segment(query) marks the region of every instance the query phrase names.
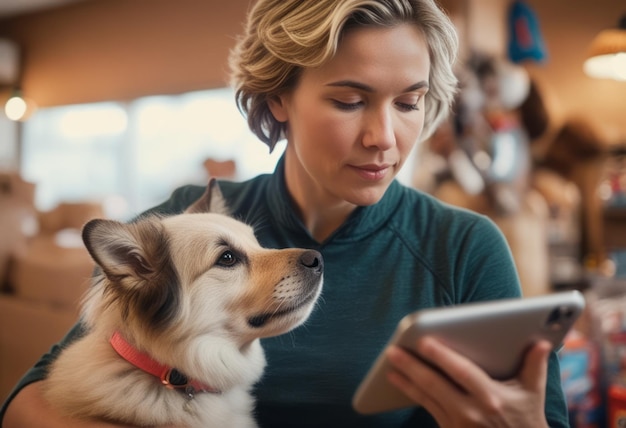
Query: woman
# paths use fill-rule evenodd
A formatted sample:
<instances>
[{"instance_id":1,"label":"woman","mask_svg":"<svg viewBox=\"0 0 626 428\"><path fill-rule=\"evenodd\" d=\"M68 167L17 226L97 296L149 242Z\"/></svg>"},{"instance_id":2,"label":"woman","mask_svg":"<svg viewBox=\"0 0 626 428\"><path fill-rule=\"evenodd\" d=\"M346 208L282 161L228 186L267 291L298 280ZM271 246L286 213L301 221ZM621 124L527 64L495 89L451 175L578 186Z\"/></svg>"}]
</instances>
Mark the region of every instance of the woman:
<instances>
[{"instance_id":1,"label":"woman","mask_svg":"<svg viewBox=\"0 0 626 428\"><path fill-rule=\"evenodd\" d=\"M395 347L387 351L397 370L389 379L420 406L382 415L358 416L349 405L356 387L404 314L421 308L520 296L519 282L507 245L496 227L486 218L447 206L394 180L415 144L429 135L448 111L457 84L452 69L457 53L457 38L450 22L431 0L259 0L249 14L246 31L233 52L231 63L238 105L247 116L250 127L271 149L280 138L287 138L286 151L273 174L260 176L244 183L220 182L222 191L235 215L256 226L259 242L270 247L307 247L321 250L325 260L325 282L322 300L305 326L289 334L263 341L269 368L255 391L258 402L257 416L261 427L348 427L371 426L459 427L482 426L513 427L568 427L556 355L543 341L530 350L519 377L508 382L495 382L475 365L431 338L418 343L421 357L436 364L443 374ZM6 412L4 427L26 426L31 413L51 426L87 426L85 422L64 420L43 403L38 389L45 378L45 367L54 358L55 348L22 381ZM187 185L154 211L165 213L178 213L198 197L204 189ZM66 341L81 333L79 323Z\"/></svg>"}]
</instances>

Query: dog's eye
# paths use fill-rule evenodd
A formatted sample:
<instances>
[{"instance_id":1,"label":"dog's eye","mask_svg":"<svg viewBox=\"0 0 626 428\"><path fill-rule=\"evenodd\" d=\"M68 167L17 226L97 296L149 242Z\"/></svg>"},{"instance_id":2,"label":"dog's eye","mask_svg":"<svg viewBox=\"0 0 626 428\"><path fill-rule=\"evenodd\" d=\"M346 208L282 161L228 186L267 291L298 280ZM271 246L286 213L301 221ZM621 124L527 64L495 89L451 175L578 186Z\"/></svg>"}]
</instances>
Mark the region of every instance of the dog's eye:
<instances>
[{"instance_id":1,"label":"dog's eye","mask_svg":"<svg viewBox=\"0 0 626 428\"><path fill-rule=\"evenodd\" d=\"M238 262L237 258L233 252L229 250L228 250L221 254L221 255L218 260L218 264L221 266L225 266L227 267L232 266Z\"/></svg>"}]
</instances>

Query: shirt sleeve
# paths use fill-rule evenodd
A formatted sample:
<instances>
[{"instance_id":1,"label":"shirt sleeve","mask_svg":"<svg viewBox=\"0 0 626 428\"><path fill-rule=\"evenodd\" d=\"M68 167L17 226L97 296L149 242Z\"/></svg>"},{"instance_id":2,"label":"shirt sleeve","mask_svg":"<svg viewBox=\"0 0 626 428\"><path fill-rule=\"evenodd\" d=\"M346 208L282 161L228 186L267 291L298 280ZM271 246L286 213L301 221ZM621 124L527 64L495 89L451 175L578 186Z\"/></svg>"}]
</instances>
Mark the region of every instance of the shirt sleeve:
<instances>
[{"instance_id":1,"label":"shirt sleeve","mask_svg":"<svg viewBox=\"0 0 626 428\"><path fill-rule=\"evenodd\" d=\"M511 251L503 234L492 220L484 216L478 216L466 233L460 235L458 246L457 265L453 267L456 276L455 283L459 285L456 303L521 297L521 292L520 282Z\"/></svg>"},{"instance_id":2,"label":"shirt sleeve","mask_svg":"<svg viewBox=\"0 0 626 428\"><path fill-rule=\"evenodd\" d=\"M79 321L65 336L61 341L53 345L49 351L41 357L39 361L30 369L26 373L18 382L0 408L0 427L8 405L12 400L23 388L32 383L45 379L49 366L57 357L63 348L67 346L82 336L84 332L84 325Z\"/></svg>"},{"instance_id":3,"label":"shirt sleeve","mask_svg":"<svg viewBox=\"0 0 626 428\"><path fill-rule=\"evenodd\" d=\"M558 356L556 351L552 351L549 361L548 372L548 376L546 388L546 394L545 413L548 424L551 428L570 428L569 418L567 405L561 382L560 367Z\"/></svg>"},{"instance_id":4,"label":"shirt sleeve","mask_svg":"<svg viewBox=\"0 0 626 428\"><path fill-rule=\"evenodd\" d=\"M474 300L486 300L522 296L519 279L512 254L504 236L493 222L488 220L475 223L473 230L461 244L465 249L468 259L459 273L466 278L472 278L466 284L463 299ZM569 428L567 404L563 393L558 355L556 349L550 353L546 388L545 415L550 428ZM473 286L480 283L480 287Z\"/></svg>"}]
</instances>

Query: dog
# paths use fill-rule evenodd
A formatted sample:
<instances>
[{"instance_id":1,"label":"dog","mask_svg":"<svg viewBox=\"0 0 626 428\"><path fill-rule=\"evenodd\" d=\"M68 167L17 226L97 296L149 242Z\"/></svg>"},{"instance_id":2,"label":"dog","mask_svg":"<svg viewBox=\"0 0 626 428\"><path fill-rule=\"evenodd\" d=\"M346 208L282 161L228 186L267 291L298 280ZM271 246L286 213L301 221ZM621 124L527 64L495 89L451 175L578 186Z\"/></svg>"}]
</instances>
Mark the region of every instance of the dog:
<instances>
[{"instance_id":1,"label":"dog","mask_svg":"<svg viewBox=\"0 0 626 428\"><path fill-rule=\"evenodd\" d=\"M304 323L312 311L321 292L323 280L323 258L319 252L306 249L268 249L260 246L251 227L225 214L225 207L218 184L212 178L204 195L183 213L171 216L148 215L129 223L100 219L90 220L82 230L83 240L96 265L93 283L81 304L81 315L85 327L83 335L64 349L52 364L44 384L44 398L66 415L141 426L170 425L196 427L255 427L252 387L261 378L266 362L259 338L283 334Z\"/></svg>"}]
</instances>

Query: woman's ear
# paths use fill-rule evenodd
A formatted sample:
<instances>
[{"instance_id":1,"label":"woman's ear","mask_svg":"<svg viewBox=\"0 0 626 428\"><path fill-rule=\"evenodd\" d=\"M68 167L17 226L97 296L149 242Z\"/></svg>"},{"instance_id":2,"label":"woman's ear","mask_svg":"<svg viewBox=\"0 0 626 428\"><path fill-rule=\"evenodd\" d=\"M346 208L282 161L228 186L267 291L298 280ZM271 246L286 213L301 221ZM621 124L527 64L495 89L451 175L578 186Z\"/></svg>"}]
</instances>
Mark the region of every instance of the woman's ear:
<instances>
[{"instance_id":1,"label":"woman's ear","mask_svg":"<svg viewBox=\"0 0 626 428\"><path fill-rule=\"evenodd\" d=\"M284 96L280 95L281 96L275 96L268 99L267 103L270 110L276 121L283 123L288 121L288 116L286 106L286 101Z\"/></svg>"}]
</instances>

